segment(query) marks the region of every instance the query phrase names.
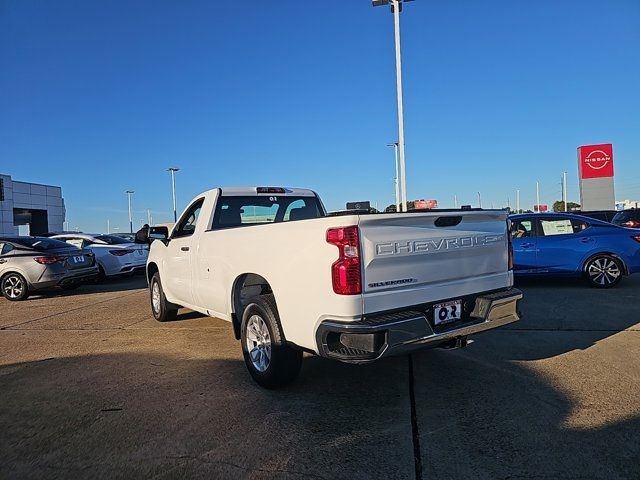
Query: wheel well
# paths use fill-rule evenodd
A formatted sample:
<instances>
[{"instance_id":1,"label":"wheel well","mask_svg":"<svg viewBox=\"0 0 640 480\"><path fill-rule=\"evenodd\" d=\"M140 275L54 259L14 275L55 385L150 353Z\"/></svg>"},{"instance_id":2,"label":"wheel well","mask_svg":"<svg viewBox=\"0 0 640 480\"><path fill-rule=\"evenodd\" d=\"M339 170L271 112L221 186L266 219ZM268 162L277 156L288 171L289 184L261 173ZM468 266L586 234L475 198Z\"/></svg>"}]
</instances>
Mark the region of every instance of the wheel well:
<instances>
[{"instance_id":1,"label":"wheel well","mask_svg":"<svg viewBox=\"0 0 640 480\"><path fill-rule=\"evenodd\" d=\"M240 326L242 319L242 314L248 303L248 300L254 296L272 293L271 286L265 278L255 273L246 273L239 276L234 283L231 300L232 304L232 321L235 338L240 340Z\"/></svg>"},{"instance_id":2,"label":"wheel well","mask_svg":"<svg viewBox=\"0 0 640 480\"><path fill-rule=\"evenodd\" d=\"M629 271L627 266L623 259L618 255L614 253L610 252L599 252L589 256L584 262L582 266L582 271L586 273L586 267L589 262L596 257L601 256L609 256L614 258L620 262L622 266L623 275L629 275Z\"/></svg>"},{"instance_id":3,"label":"wheel well","mask_svg":"<svg viewBox=\"0 0 640 480\"><path fill-rule=\"evenodd\" d=\"M159 270L156 264L152 262L147 267L147 280L149 284L151 280L151 279L155 273L159 271Z\"/></svg>"}]
</instances>

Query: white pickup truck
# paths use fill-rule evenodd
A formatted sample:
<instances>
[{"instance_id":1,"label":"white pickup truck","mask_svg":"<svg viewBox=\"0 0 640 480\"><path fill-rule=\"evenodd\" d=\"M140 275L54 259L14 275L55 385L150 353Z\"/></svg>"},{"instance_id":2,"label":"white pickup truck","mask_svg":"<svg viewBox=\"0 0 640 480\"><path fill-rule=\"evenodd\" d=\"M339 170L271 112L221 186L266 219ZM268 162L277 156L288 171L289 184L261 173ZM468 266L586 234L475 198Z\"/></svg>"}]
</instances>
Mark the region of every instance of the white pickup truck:
<instances>
[{"instance_id":1,"label":"white pickup truck","mask_svg":"<svg viewBox=\"0 0 640 480\"><path fill-rule=\"evenodd\" d=\"M240 340L247 369L258 384L268 388L283 386L298 377L303 351L346 362L365 363L425 346L463 347L469 335L519 320L517 303L523 294L513 287L510 231L506 212L493 210L459 210L382 214L327 215L320 198L312 190L269 187L241 188L217 188L200 194L191 202L173 228L154 228L147 269L153 315L159 321L174 319L180 306L232 322L234 334Z\"/></svg>"}]
</instances>

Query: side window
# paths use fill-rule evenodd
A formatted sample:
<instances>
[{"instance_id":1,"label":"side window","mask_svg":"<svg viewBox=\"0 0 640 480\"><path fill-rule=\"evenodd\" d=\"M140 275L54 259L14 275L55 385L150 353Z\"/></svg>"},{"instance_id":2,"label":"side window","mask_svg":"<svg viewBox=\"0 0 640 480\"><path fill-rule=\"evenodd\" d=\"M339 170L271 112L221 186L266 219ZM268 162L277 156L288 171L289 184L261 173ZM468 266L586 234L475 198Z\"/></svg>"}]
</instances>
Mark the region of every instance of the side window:
<instances>
[{"instance_id":1,"label":"side window","mask_svg":"<svg viewBox=\"0 0 640 480\"><path fill-rule=\"evenodd\" d=\"M544 236L569 235L574 233L574 230L571 219L556 219L550 220L540 219L541 229Z\"/></svg>"},{"instance_id":2,"label":"side window","mask_svg":"<svg viewBox=\"0 0 640 480\"><path fill-rule=\"evenodd\" d=\"M571 221L573 229L573 233L579 233L589 227L589 224L586 223L578 220L574 220L572 219Z\"/></svg>"},{"instance_id":3,"label":"side window","mask_svg":"<svg viewBox=\"0 0 640 480\"><path fill-rule=\"evenodd\" d=\"M279 208L279 204L274 204L270 206L256 205L248 205L243 207L240 211L241 224L254 224L273 223Z\"/></svg>"},{"instance_id":4,"label":"side window","mask_svg":"<svg viewBox=\"0 0 640 480\"><path fill-rule=\"evenodd\" d=\"M84 239L74 238L68 238L70 239L65 239L65 242L78 248L83 248L84 241L82 240Z\"/></svg>"},{"instance_id":5,"label":"side window","mask_svg":"<svg viewBox=\"0 0 640 480\"><path fill-rule=\"evenodd\" d=\"M513 238L523 238L530 237L534 236L534 225L532 220L517 220L512 222L512 232Z\"/></svg>"},{"instance_id":6,"label":"side window","mask_svg":"<svg viewBox=\"0 0 640 480\"><path fill-rule=\"evenodd\" d=\"M299 199L289 204L285 212L283 221L291 221L318 218L320 214L317 207L317 204L309 199Z\"/></svg>"},{"instance_id":7,"label":"side window","mask_svg":"<svg viewBox=\"0 0 640 480\"><path fill-rule=\"evenodd\" d=\"M12 251L13 249L13 245L6 243L2 244L1 242L0 245L0 255L4 255Z\"/></svg>"},{"instance_id":8,"label":"side window","mask_svg":"<svg viewBox=\"0 0 640 480\"><path fill-rule=\"evenodd\" d=\"M203 198L196 201L183 216L174 230L173 235L175 237L180 237L192 235L194 233L199 216L205 199Z\"/></svg>"}]
</instances>

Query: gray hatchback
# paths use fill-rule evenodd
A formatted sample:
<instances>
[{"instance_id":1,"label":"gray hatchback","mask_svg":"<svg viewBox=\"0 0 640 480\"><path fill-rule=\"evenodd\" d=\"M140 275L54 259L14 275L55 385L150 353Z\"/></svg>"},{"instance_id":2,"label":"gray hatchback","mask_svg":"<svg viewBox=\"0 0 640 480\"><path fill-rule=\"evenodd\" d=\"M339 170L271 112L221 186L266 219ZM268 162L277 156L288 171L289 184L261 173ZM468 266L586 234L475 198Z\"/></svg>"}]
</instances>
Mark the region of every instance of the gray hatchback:
<instances>
[{"instance_id":1,"label":"gray hatchback","mask_svg":"<svg viewBox=\"0 0 640 480\"><path fill-rule=\"evenodd\" d=\"M0 237L0 288L4 297L12 301L25 300L33 291L53 287L60 287L66 290L74 288L85 282L96 278L98 274L98 268L93 255L90 251L80 249L61 241L43 237Z\"/></svg>"}]
</instances>

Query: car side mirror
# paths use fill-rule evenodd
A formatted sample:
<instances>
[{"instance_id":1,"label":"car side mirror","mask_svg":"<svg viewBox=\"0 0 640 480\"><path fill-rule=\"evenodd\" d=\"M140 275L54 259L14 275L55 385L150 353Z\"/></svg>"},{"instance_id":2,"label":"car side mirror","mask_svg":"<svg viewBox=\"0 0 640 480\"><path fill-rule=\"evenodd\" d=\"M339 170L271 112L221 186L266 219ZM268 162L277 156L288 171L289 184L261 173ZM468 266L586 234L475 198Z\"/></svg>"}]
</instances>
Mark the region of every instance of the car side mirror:
<instances>
[{"instance_id":1,"label":"car side mirror","mask_svg":"<svg viewBox=\"0 0 640 480\"><path fill-rule=\"evenodd\" d=\"M154 240L159 240L166 241L169 236L169 232L168 227L164 226L157 226L155 227L150 227L148 237L150 244Z\"/></svg>"}]
</instances>

